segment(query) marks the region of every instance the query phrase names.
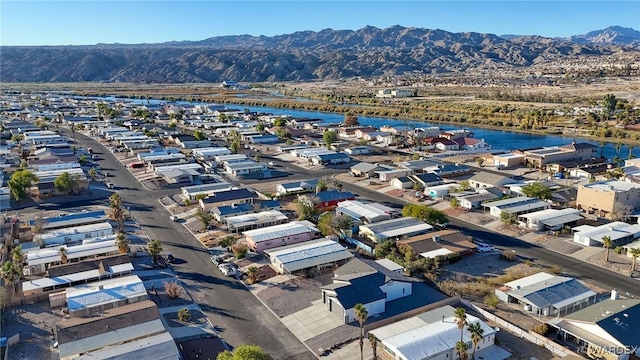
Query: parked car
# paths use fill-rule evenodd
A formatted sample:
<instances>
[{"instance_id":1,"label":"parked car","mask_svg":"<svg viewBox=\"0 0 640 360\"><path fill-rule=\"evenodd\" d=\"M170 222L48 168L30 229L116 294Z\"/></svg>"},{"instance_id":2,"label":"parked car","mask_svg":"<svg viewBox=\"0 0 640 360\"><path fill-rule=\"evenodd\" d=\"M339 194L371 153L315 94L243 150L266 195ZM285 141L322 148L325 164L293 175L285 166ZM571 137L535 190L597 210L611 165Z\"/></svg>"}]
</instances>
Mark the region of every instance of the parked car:
<instances>
[{"instance_id":1,"label":"parked car","mask_svg":"<svg viewBox=\"0 0 640 360\"><path fill-rule=\"evenodd\" d=\"M170 218L170 220L174 222L178 222L179 220L179 218L175 215L171 215Z\"/></svg>"},{"instance_id":2,"label":"parked car","mask_svg":"<svg viewBox=\"0 0 640 360\"><path fill-rule=\"evenodd\" d=\"M235 269L227 264L220 264L218 267L221 272L226 276L233 276L237 273L236 269Z\"/></svg>"},{"instance_id":3,"label":"parked car","mask_svg":"<svg viewBox=\"0 0 640 360\"><path fill-rule=\"evenodd\" d=\"M268 166L275 167L276 166L274 162L273 161L269 161L268 164Z\"/></svg>"},{"instance_id":4,"label":"parked car","mask_svg":"<svg viewBox=\"0 0 640 360\"><path fill-rule=\"evenodd\" d=\"M482 244L477 244L477 251L483 253L488 252L492 252L496 250L493 246L489 245L490 244L480 243Z\"/></svg>"},{"instance_id":5,"label":"parked car","mask_svg":"<svg viewBox=\"0 0 640 360\"><path fill-rule=\"evenodd\" d=\"M106 183L106 187L109 189L114 189L115 187L116 186L112 183Z\"/></svg>"},{"instance_id":6,"label":"parked car","mask_svg":"<svg viewBox=\"0 0 640 360\"><path fill-rule=\"evenodd\" d=\"M223 263L224 260L221 257L217 256L213 256L211 257L211 261L214 265L218 266Z\"/></svg>"}]
</instances>

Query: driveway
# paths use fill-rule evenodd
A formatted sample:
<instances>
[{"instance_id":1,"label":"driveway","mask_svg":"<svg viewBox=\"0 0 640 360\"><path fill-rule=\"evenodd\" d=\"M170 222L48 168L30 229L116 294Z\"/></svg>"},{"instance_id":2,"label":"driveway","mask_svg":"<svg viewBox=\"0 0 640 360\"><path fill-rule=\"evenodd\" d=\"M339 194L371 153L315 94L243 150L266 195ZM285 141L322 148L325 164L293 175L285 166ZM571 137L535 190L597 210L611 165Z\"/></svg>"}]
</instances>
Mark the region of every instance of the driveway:
<instances>
[{"instance_id":1,"label":"driveway","mask_svg":"<svg viewBox=\"0 0 640 360\"><path fill-rule=\"evenodd\" d=\"M325 304L320 299L313 302L311 306L281 319L282 323L303 342L345 324L338 316L330 312Z\"/></svg>"}]
</instances>

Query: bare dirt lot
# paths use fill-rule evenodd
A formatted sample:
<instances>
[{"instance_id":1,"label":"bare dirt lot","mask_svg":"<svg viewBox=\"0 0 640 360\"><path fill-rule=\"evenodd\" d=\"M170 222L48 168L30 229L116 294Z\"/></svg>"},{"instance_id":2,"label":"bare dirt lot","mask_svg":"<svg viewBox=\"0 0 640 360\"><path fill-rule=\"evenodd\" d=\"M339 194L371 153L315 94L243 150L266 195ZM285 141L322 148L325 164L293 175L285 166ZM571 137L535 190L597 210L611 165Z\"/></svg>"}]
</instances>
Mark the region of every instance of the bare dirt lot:
<instances>
[{"instance_id":1,"label":"bare dirt lot","mask_svg":"<svg viewBox=\"0 0 640 360\"><path fill-rule=\"evenodd\" d=\"M38 303L8 308L2 311L2 325L3 335L10 337L20 333L20 341L10 349L11 354L10 359L46 359L50 358L51 349L50 346L55 342L53 333L56 323L62 320L62 315L61 311L55 311L50 308L47 301Z\"/></svg>"}]
</instances>

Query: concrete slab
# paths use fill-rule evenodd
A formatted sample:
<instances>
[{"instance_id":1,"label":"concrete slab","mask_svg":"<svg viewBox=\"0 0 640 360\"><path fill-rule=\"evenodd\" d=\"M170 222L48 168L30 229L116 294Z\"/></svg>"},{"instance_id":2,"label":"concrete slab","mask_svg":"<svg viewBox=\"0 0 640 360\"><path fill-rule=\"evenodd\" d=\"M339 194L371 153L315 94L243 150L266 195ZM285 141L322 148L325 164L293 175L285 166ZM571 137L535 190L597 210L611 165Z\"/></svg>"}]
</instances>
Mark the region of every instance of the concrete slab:
<instances>
[{"instance_id":1,"label":"concrete slab","mask_svg":"<svg viewBox=\"0 0 640 360\"><path fill-rule=\"evenodd\" d=\"M303 342L340 326L344 324L342 320L337 316L329 311L321 301L317 301L312 306L285 317L281 318L282 323L299 339Z\"/></svg>"},{"instance_id":2,"label":"concrete slab","mask_svg":"<svg viewBox=\"0 0 640 360\"><path fill-rule=\"evenodd\" d=\"M328 355L322 358L329 360L360 360L360 354L359 341L356 340L340 348L341 349L334 350ZM370 343L368 339L364 339L363 352L363 359L373 359L373 350ZM377 348L377 352L378 358L381 358L382 346L379 344Z\"/></svg>"},{"instance_id":3,"label":"concrete slab","mask_svg":"<svg viewBox=\"0 0 640 360\"><path fill-rule=\"evenodd\" d=\"M572 256L576 259L580 260L585 261L592 256L602 252L606 250L606 249L599 247L587 247L585 248L573 253Z\"/></svg>"}]
</instances>

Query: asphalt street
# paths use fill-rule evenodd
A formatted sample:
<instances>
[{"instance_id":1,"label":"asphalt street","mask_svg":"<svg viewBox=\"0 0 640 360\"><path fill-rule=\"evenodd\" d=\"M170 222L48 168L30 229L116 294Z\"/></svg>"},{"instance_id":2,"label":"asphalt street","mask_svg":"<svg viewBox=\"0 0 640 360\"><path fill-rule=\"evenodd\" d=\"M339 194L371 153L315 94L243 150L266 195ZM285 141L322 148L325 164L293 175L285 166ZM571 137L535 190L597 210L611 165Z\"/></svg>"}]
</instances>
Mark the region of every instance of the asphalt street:
<instances>
[{"instance_id":1,"label":"asphalt street","mask_svg":"<svg viewBox=\"0 0 640 360\"><path fill-rule=\"evenodd\" d=\"M570 257L518 239L486 229L477 225L458 219L450 217L448 228L458 230L476 239L493 245L499 248L514 251L516 255L529 259L535 262L561 266L564 272L577 279L595 284L605 289L618 289L622 295L627 293L631 295L640 296L640 281L628 277L591 264ZM405 205L406 201L349 183L343 182L343 189L358 194L363 198L367 198L390 206L400 203Z\"/></svg>"},{"instance_id":2,"label":"asphalt street","mask_svg":"<svg viewBox=\"0 0 640 360\"><path fill-rule=\"evenodd\" d=\"M170 252L180 261L174 267L175 271L192 293L213 324L226 342L233 346L244 344L255 344L261 346L276 359L316 359L313 355L284 325L237 280L223 276L221 272L212 265L208 251L180 224L169 220L169 214L158 201L159 197L177 192L175 190L151 191L144 188L135 178L104 146L94 139L76 132L76 140L80 145L93 148L99 158L98 163L102 169L110 174L109 182L113 183L123 200L123 204L130 207L130 211L151 239L160 239L163 245L163 252Z\"/></svg>"}]
</instances>

